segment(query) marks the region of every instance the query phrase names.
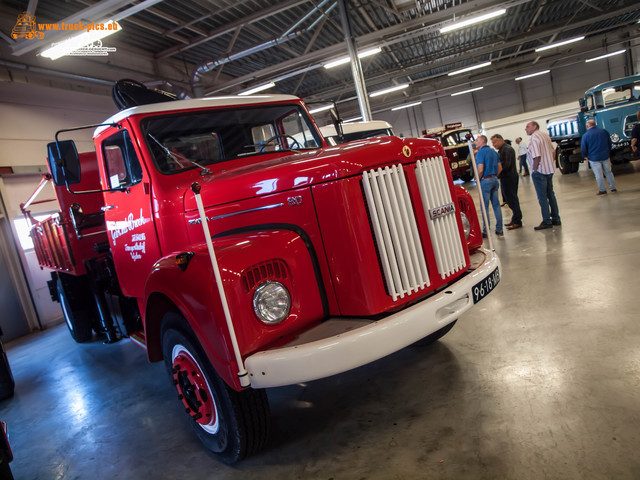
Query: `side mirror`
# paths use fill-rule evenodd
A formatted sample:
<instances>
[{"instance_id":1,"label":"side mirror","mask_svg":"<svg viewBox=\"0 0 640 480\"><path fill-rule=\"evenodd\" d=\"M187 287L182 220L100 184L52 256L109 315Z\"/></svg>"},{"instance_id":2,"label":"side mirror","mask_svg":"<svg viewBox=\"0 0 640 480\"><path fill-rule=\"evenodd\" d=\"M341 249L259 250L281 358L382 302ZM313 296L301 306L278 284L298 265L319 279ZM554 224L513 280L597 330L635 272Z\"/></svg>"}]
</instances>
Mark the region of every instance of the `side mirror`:
<instances>
[{"instance_id":1,"label":"side mirror","mask_svg":"<svg viewBox=\"0 0 640 480\"><path fill-rule=\"evenodd\" d=\"M54 183L57 186L71 185L79 183L81 179L80 163L78 153L75 144L72 139L62 141L52 142L47 145L48 158L47 158Z\"/></svg>"},{"instance_id":2,"label":"side mirror","mask_svg":"<svg viewBox=\"0 0 640 480\"><path fill-rule=\"evenodd\" d=\"M587 111L587 107L586 102L584 98L580 98L578 101L580 106L580 110L581 112L585 112Z\"/></svg>"},{"instance_id":3,"label":"side mirror","mask_svg":"<svg viewBox=\"0 0 640 480\"><path fill-rule=\"evenodd\" d=\"M332 120L332 122L335 128L338 137L342 142L344 139L344 137L342 125L342 121L337 111L337 108L334 103L334 108L330 109L330 113Z\"/></svg>"}]
</instances>

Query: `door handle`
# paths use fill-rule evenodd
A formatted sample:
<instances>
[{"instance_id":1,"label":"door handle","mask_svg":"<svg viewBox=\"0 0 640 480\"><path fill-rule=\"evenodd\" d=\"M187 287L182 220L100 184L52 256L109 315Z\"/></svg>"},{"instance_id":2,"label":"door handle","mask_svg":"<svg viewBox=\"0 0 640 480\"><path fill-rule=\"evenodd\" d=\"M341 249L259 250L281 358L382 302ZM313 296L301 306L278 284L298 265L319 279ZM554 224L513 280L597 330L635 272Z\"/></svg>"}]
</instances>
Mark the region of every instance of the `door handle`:
<instances>
[{"instance_id":1,"label":"door handle","mask_svg":"<svg viewBox=\"0 0 640 480\"><path fill-rule=\"evenodd\" d=\"M116 208L116 206L114 205L104 205L106 206L102 206L101 209L104 213L105 212L112 209Z\"/></svg>"}]
</instances>

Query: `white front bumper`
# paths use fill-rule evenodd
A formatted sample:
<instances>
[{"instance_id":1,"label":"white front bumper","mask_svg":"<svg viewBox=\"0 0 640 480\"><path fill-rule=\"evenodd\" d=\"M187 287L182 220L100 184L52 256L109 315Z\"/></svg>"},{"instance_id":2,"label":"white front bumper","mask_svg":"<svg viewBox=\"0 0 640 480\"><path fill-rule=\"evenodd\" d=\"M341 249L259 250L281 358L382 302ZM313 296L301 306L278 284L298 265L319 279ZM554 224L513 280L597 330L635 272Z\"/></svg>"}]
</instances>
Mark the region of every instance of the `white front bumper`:
<instances>
[{"instance_id":1,"label":"white front bumper","mask_svg":"<svg viewBox=\"0 0 640 480\"><path fill-rule=\"evenodd\" d=\"M441 292L399 312L379 320L332 318L299 336L295 341L283 347L256 353L246 359L245 366L249 373L252 388L264 388L294 384L331 376L369 363L402 349L451 323L473 306L472 288L501 265L498 256L492 251L482 249L471 257L471 264L476 268Z\"/></svg>"}]
</instances>

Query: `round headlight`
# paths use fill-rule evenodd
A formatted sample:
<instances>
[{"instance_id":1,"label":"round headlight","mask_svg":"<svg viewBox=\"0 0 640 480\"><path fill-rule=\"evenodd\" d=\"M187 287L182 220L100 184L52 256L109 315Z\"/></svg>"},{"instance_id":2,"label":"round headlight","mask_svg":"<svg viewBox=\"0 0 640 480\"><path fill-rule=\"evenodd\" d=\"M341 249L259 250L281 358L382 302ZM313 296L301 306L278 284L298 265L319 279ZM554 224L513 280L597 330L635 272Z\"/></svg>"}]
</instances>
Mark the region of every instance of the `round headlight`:
<instances>
[{"instance_id":1,"label":"round headlight","mask_svg":"<svg viewBox=\"0 0 640 480\"><path fill-rule=\"evenodd\" d=\"M451 168L454 169L458 168L458 163L456 162L452 162L451 164Z\"/></svg>"},{"instance_id":2,"label":"round headlight","mask_svg":"<svg viewBox=\"0 0 640 480\"><path fill-rule=\"evenodd\" d=\"M468 239L470 234L471 228L471 226L467 216L462 212L460 212L461 219L462 221L463 229L465 236L466 239Z\"/></svg>"},{"instance_id":3,"label":"round headlight","mask_svg":"<svg viewBox=\"0 0 640 480\"><path fill-rule=\"evenodd\" d=\"M612 134L611 134L610 138L613 143L617 143L620 139L619 135L616 133Z\"/></svg>"},{"instance_id":4,"label":"round headlight","mask_svg":"<svg viewBox=\"0 0 640 480\"><path fill-rule=\"evenodd\" d=\"M290 311L291 305L291 300L289 292L283 284L273 281L267 281L260 285L256 290L253 297L253 307L256 315L264 324L273 325L279 323L287 317Z\"/></svg>"}]
</instances>

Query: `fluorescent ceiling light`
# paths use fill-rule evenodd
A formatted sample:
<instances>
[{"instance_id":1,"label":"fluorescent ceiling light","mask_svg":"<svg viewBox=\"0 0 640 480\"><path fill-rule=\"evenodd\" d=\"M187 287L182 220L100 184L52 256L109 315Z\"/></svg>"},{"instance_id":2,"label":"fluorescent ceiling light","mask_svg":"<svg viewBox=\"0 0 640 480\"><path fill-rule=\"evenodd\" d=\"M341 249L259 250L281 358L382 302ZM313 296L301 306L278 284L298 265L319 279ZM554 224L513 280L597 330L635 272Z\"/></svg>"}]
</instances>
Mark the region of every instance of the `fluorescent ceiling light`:
<instances>
[{"instance_id":1,"label":"fluorescent ceiling light","mask_svg":"<svg viewBox=\"0 0 640 480\"><path fill-rule=\"evenodd\" d=\"M478 87L474 88L459 92L451 94L451 96L455 96L464 94L469 93L483 89L485 87Z\"/></svg>"},{"instance_id":2,"label":"fluorescent ceiling light","mask_svg":"<svg viewBox=\"0 0 640 480\"><path fill-rule=\"evenodd\" d=\"M526 75L517 77L514 79L517 81L523 80L529 78L546 74L550 72L550 70L545 70L543 71L542 71Z\"/></svg>"},{"instance_id":3,"label":"fluorescent ceiling light","mask_svg":"<svg viewBox=\"0 0 640 480\"><path fill-rule=\"evenodd\" d=\"M456 71L450 72L449 71L448 76L451 76L456 75L470 71L481 68L491 65L490 61L469 67L464 68Z\"/></svg>"},{"instance_id":4,"label":"fluorescent ceiling light","mask_svg":"<svg viewBox=\"0 0 640 480\"><path fill-rule=\"evenodd\" d=\"M122 28L119 23L112 20L103 23L105 29L95 29L67 39L52 46L41 53L40 55L54 60L63 56L80 48L91 44L95 41L99 40L114 33L119 32Z\"/></svg>"},{"instance_id":5,"label":"fluorescent ceiling light","mask_svg":"<svg viewBox=\"0 0 640 480\"><path fill-rule=\"evenodd\" d=\"M575 38L548 45L541 47L535 49L536 52L538 52L564 45L583 40L585 38L584 36L580 36Z\"/></svg>"},{"instance_id":6,"label":"fluorescent ceiling light","mask_svg":"<svg viewBox=\"0 0 640 480\"><path fill-rule=\"evenodd\" d=\"M401 84L392 87L374 92L369 95L370 97L374 97L382 95L389 93L407 88L410 84Z\"/></svg>"},{"instance_id":7,"label":"fluorescent ceiling light","mask_svg":"<svg viewBox=\"0 0 640 480\"><path fill-rule=\"evenodd\" d=\"M445 33L459 29L474 24L488 20L504 14L506 13L506 9L500 9L493 12L466 20L454 23L440 29L440 33Z\"/></svg>"},{"instance_id":8,"label":"fluorescent ceiling light","mask_svg":"<svg viewBox=\"0 0 640 480\"><path fill-rule=\"evenodd\" d=\"M324 105L326 106L319 107L309 111L310 114L318 113L324 111L328 110L334 107L332 106L334 105Z\"/></svg>"},{"instance_id":9,"label":"fluorescent ceiling light","mask_svg":"<svg viewBox=\"0 0 640 480\"><path fill-rule=\"evenodd\" d=\"M598 60L617 55L624 53L627 49L621 49L623 50L616 51L611 53L588 59L585 60L585 63L587 63Z\"/></svg>"},{"instance_id":10,"label":"fluorescent ceiling light","mask_svg":"<svg viewBox=\"0 0 640 480\"><path fill-rule=\"evenodd\" d=\"M357 116L359 117L356 117L342 121L345 123L356 122L354 121L362 120L362 116Z\"/></svg>"},{"instance_id":11,"label":"fluorescent ceiling light","mask_svg":"<svg viewBox=\"0 0 640 480\"><path fill-rule=\"evenodd\" d=\"M239 96L249 95L271 88L275 86L275 82L269 82L269 83L258 86L242 92L238 93Z\"/></svg>"},{"instance_id":12,"label":"fluorescent ceiling light","mask_svg":"<svg viewBox=\"0 0 640 480\"><path fill-rule=\"evenodd\" d=\"M347 56L330 62L324 65L324 69L329 69L337 66L345 64L350 62L350 58L351 57ZM381 52L381 47L376 47L371 49L365 50L359 53L358 54L358 58L364 58Z\"/></svg>"},{"instance_id":13,"label":"fluorescent ceiling light","mask_svg":"<svg viewBox=\"0 0 640 480\"><path fill-rule=\"evenodd\" d=\"M408 108L419 105L423 102L419 101L417 102L400 106L394 107L390 110L395 111Z\"/></svg>"}]
</instances>

